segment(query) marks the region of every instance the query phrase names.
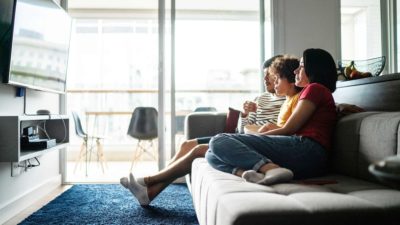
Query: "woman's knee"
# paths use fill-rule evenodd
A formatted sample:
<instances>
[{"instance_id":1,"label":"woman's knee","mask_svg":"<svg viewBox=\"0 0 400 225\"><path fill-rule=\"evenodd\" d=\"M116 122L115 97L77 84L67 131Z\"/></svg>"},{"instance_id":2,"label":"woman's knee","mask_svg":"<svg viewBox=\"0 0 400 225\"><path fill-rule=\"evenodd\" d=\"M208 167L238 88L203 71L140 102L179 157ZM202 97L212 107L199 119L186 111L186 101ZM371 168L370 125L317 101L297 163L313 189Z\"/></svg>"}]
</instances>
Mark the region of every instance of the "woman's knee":
<instances>
[{"instance_id":1,"label":"woman's knee","mask_svg":"<svg viewBox=\"0 0 400 225\"><path fill-rule=\"evenodd\" d=\"M217 166L217 161L215 156L211 150L210 148L205 154L205 158L208 163L213 167L215 168L216 164Z\"/></svg>"},{"instance_id":2,"label":"woman's knee","mask_svg":"<svg viewBox=\"0 0 400 225\"><path fill-rule=\"evenodd\" d=\"M213 154L217 155L224 154L224 152L226 152L227 145L227 141L230 139L229 134L219 134L215 136L210 140L210 142L209 147Z\"/></svg>"}]
</instances>

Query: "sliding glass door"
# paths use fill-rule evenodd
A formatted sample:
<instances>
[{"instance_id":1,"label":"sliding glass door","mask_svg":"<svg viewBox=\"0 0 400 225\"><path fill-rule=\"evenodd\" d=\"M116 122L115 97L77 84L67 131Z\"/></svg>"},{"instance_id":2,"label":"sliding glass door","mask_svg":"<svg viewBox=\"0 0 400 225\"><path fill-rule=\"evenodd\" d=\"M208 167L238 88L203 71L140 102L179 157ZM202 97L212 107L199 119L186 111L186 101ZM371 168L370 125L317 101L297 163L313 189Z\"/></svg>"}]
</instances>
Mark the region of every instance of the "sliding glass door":
<instances>
[{"instance_id":1,"label":"sliding glass door","mask_svg":"<svg viewBox=\"0 0 400 225\"><path fill-rule=\"evenodd\" d=\"M68 79L67 108L69 112L75 111L80 115L84 130L91 135L105 137L101 141L107 168L99 161L97 143L90 140L87 144L87 154L82 158L81 147L83 140L75 134L71 134L71 145L67 152L67 181L75 182L94 181L118 181L119 177L128 175L131 170L132 159L136 158L135 163L132 168L137 176L150 172L158 171L157 153L158 152L157 137L153 142L153 148L145 144L146 153L137 147L139 140L127 134L133 111L139 107L152 107L158 110L158 39L157 0L150 1L131 1L125 5L127 9L122 10L113 9L120 5L116 3L105 6L99 5L81 6L70 4L70 13L74 18Z\"/></svg>"},{"instance_id":2,"label":"sliding glass door","mask_svg":"<svg viewBox=\"0 0 400 225\"><path fill-rule=\"evenodd\" d=\"M74 20L69 70L67 105L67 112L75 111L80 114L84 129L93 135L106 137L101 142L108 168L103 172L101 163L97 161L95 142L86 143L89 150L94 146L91 158L79 161L82 141L71 128L71 144L67 152L67 182L116 182L131 171L137 176L149 174L156 171L172 157L183 140L183 124L185 116L201 107L208 107L220 112L227 112L229 106L240 110L245 100L253 99L262 91L261 54L263 45L269 52L271 43L262 44L264 40L270 41L270 32L261 36L261 26L265 26L265 31L270 31L269 12L261 21L260 6L265 6L258 0L224 0L204 1L186 0L164 1L165 10L160 14L158 0L102 1L70 0L69 11ZM153 107L158 110L162 128L164 140L158 139L162 145L163 157L158 157L159 163L150 154L144 153L139 159L137 164L130 170L138 141L127 134L132 113L136 107ZM269 11L269 3L262 10ZM150 152L156 154L159 146L155 145L156 151Z\"/></svg>"},{"instance_id":3,"label":"sliding glass door","mask_svg":"<svg viewBox=\"0 0 400 225\"><path fill-rule=\"evenodd\" d=\"M240 110L244 101L253 99L260 91L260 35L259 0L241 1L222 0L208 1L198 1L176 0L175 38L175 90L174 101L177 127L176 143L178 147L182 140L184 117L189 113L202 109L215 110L221 112L227 112L229 106Z\"/></svg>"}]
</instances>

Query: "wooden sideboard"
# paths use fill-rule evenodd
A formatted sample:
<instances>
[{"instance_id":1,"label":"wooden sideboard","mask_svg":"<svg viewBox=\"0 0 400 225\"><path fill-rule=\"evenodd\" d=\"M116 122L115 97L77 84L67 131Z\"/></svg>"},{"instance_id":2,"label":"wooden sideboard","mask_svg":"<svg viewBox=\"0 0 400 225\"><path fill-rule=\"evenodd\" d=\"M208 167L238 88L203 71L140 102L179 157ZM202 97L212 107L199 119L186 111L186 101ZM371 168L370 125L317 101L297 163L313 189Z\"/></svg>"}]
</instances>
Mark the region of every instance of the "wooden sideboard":
<instances>
[{"instance_id":1,"label":"wooden sideboard","mask_svg":"<svg viewBox=\"0 0 400 225\"><path fill-rule=\"evenodd\" d=\"M358 106L363 108L368 111L400 111L400 74L395 74L382 75L377 77L372 77L354 80L344 81L338 81L336 90L333 94L336 103L345 103L354 104Z\"/></svg>"}]
</instances>

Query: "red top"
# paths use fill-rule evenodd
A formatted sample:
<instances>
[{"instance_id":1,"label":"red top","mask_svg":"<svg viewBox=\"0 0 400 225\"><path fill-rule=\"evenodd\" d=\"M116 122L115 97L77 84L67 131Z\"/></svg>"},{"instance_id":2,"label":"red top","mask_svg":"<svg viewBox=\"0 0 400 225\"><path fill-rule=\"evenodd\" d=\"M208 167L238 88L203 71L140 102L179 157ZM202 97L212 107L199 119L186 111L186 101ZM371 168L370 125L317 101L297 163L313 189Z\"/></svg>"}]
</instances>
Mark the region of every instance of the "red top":
<instances>
[{"instance_id":1,"label":"red top","mask_svg":"<svg viewBox=\"0 0 400 225\"><path fill-rule=\"evenodd\" d=\"M329 89L322 85L318 83L312 83L303 88L303 89L300 93L299 101L306 99L312 102L316 105L316 111L312 115L310 119L306 123L300 130L296 132L296 135L302 136L310 138L314 140L320 144L326 149L331 149L332 136L336 121L336 109L334 100L332 94Z\"/></svg>"}]
</instances>

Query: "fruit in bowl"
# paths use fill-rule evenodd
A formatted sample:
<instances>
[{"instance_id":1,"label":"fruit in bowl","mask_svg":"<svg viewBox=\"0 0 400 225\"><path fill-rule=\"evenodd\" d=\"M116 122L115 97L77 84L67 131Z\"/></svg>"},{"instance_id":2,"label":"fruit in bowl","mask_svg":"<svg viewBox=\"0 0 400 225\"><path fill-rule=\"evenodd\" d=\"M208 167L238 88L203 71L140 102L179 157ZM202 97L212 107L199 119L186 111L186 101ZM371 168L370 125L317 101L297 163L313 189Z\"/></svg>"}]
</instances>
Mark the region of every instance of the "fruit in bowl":
<instances>
[{"instance_id":1,"label":"fruit in bowl","mask_svg":"<svg viewBox=\"0 0 400 225\"><path fill-rule=\"evenodd\" d=\"M355 71L354 61L351 61L350 65L346 67L345 67L344 71L344 75L348 78L350 78L350 76L353 71L354 69Z\"/></svg>"},{"instance_id":2,"label":"fruit in bowl","mask_svg":"<svg viewBox=\"0 0 400 225\"><path fill-rule=\"evenodd\" d=\"M346 67L345 66L344 72L345 76L350 80L363 78L370 77L373 75L369 72L363 72L359 71L355 68L354 61L351 61L350 65Z\"/></svg>"},{"instance_id":3,"label":"fruit in bowl","mask_svg":"<svg viewBox=\"0 0 400 225\"><path fill-rule=\"evenodd\" d=\"M355 70L353 70L350 75L349 78L350 79L358 79L363 78L370 77L373 75L369 72L362 72Z\"/></svg>"}]
</instances>

